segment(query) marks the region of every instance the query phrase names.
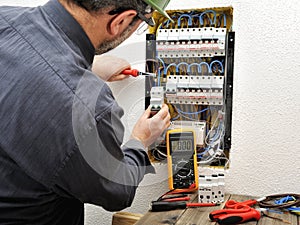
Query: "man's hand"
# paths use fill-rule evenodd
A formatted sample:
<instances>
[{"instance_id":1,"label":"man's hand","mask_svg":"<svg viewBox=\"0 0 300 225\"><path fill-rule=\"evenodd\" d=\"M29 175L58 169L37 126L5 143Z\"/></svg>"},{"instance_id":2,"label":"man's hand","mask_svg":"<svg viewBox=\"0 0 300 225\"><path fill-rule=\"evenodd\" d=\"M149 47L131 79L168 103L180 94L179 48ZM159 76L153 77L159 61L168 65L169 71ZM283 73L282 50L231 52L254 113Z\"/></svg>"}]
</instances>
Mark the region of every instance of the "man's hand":
<instances>
[{"instance_id":1,"label":"man's hand","mask_svg":"<svg viewBox=\"0 0 300 225\"><path fill-rule=\"evenodd\" d=\"M161 110L154 115L153 117L149 118L150 116L150 107L147 109L137 122L134 127L131 136L131 138L136 139L142 142L145 147L147 147L153 143L162 133L165 129L169 127L170 123L170 115L168 109L168 105L164 104Z\"/></svg>"},{"instance_id":2,"label":"man's hand","mask_svg":"<svg viewBox=\"0 0 300 225\"><path fill-rule=\"evenodd\" d=\"M102 79L109 82L122 80L129 77L128 75L121 74L122 71L126 69L130 69L131 67L129 63L125 60L114 56L108 55L98 55L94 57L94 61L92 67L92 72L98 76Z\"/></svg>"}]
</instances>

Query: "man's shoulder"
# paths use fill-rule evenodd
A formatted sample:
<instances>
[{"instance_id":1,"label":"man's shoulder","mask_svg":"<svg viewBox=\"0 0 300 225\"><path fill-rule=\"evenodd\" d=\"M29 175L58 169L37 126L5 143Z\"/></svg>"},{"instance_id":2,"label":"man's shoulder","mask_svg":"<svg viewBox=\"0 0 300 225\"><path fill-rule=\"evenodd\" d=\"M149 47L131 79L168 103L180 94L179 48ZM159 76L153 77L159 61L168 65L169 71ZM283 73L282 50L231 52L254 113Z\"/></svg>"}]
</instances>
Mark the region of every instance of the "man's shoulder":
<instances>
[{"instance_id":1,"label":"man's shoulder","mask_svg":"<svg viewBox=\"0 0 300 225\"><path fill-rule=\"evenodd\" d=\"M25 12L31 9L30 7L13 6L9 6L5 5L4 6L0 6L0 18L8 21L12 19L14 19L20 15L21 15Z\"/></svg>"}]
</instances>

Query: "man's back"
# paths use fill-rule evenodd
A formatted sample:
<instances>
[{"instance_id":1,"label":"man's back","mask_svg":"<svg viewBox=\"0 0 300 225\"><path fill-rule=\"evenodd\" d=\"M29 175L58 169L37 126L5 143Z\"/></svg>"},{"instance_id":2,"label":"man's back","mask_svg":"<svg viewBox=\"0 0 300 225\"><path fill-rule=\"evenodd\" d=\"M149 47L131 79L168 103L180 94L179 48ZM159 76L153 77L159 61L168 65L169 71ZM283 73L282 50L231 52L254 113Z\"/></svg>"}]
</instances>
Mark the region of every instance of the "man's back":
<instances>
[{"instance_id":1,"label":"man's back","mask_svg":"<svg viewBox=\"0 0 300 225\"><path fill-rule=\"evenodd\" d=\"M138 185L146 174L154 171L144 147L151 144L169 125L170 116L166 105L154 116L150 118L150 109L141 116L133 130L131 139L123 144L124 128L121 121L123 111L116 102L108 86L90 71L96 49L84 29L84 25L79 23L80 18L74 18L68 10L67 1L50 0L45 6L34 8L0 7L0 154L0 224L66 224L70 225L83 224L83 202L98 205L109 211L118 211L130 206L133 200ZM123 24L122 20L117 20L114 15L104 14L102 17L85 11L89 16L102 25L96 31L90 24L90 19L87 26L101 36L104 28L104 36L112 36L107 30L108 22L102 19L108 16L115 21L113 28L117 28L119 23ZM126 18L130 24L135 15L130 9L126 13L119 14L120 18ZM117 39L126 26L113 35ZM80 11L85 10L74 4L72 6Z\"/></svg>"},{"instance_id":2,"label":"man's back","mask_svg":"<svg viewBox=\"0 0 300 225\"><path fill-rule=\"evenodd\" d=\"M0 114L0 127L1 131L0 140L0 224L58 224L78 224L83 223L83 203L66 193L64 197L54 191L55 177L67 156L73 154L75 141L72 132L72 121L71 114L73 95L71 84L76 85L76 77L68 83L64 82L68 77L60 77L56 72L64 62L66 67L73 66L75 71L76 66L87 67L89 62L85 62L81 65L72 65L76 54L76 48L72 49L66 44L71 43L65 33L60 31L56 24L48 15L49 11L41 8L30 9L14 7L1 7L0 12L0 43L1 47L0 98L1 109ZM78 53L78 61L83 61L81 57Z\"/></svg>"}]
</instances>

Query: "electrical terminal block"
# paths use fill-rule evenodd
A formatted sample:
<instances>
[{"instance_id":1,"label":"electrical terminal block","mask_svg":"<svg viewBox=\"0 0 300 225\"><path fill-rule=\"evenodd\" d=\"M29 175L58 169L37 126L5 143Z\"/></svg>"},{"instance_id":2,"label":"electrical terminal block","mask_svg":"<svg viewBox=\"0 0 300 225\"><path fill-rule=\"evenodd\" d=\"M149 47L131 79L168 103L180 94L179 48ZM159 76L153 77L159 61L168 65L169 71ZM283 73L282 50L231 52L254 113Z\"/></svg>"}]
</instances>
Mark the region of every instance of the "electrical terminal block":
<instances>
[{"instance_id":1,"label":"electrical terminal block","mask_svg":"<svg viewBox=\"0 0 300 225\"><path fill-rule=\"evenodd\" d=\"M151 88L151 99L150 97L151 114L152 116L156 114L162 107L162 106L164 103L164 88L161 86L156 86Z\"/></svg>"},{"instance_id":2,"label":"electrical terminal block","mask_svg":"<svg viewBox=\"0 0 300 225\"><path fill-rule=\"evenodd\" d=\"M203 175L204 174L199 175L199 183L198 198L198 202L203 203L220 203L224 202L225 192L225 176L222 172L221 174Z\"/></svg>"},{"instance_id":3,"label":"electrical terminal block","mask_svg":"<svg viewBox=\"0 0 300 225\"><path fill-rule=\"evenodd\" d=\"M220 173L218 175L218 199L220 203L224 202L225 196L225 174L221 173Z\"/></svg>"},{"instance_id":4,"label":"electrical terminal block","mask_svg":"<svg viewBox=\"0 0 300 225\"><path fill-rule=\"evenodd\" d=\"M172 121L170 126L169 129L184 129L193 130L195 133L195 137L196 145L198 146L202 146L204 145L206 126L206 121Z\"/></svg>"},{"instance_id":5,"label":"electrical terminal block","mask_svg":"<svg viewBox=\"0 0 300 225\"><path fill-rule=\"evenodd\" d=\"M203 175L199 175L199 183L198 198L198 202L201 203L212 203L212 180Z\"/></svg>"},{"instance_id":6,"label":"electrical terminal block","mask_svg":"<svg viewBox=\"0 0 300 225\"><path fill-rule=\"evenodd\" d=\"M169 29L159 29L158 32L156 39L157 41L161 41L161 40L165 41L168 40L169 33Z\"/></svg>"},{"instance_id":7,"label":"electrical terminal block","mask_svg":"<svg viewBox=\"0 0 300 225\"><path fill-rule=\"evenodd\" d=\"M211 177L212 185L212 195L211 193L212 198L212 202L214 203L218 203L219 201L219 194L218 196L219 189L218 184L219 186L218 181L218 175L214 174L213 173Z\"/></svg>"},{"instance_id":8,"label":"electrical terminal block","mask_svg":"<svg viewBox=\"0 0 300 225\"><path fill-rule=\"evenodd\" d=\"M179 104L187 104L210 105L223 105L223 96L224 76L192 76L184 75L186 76L176 75L170 75L167 77L166 90L166 96L168 103Z\"/></svg>"},{"instance_id":9,"label":"electrical terminal block","mask_svg":"<svg viewBox=\"0 0 300 225\"><path fill-rule=\"evenodd\" d=\"M160 29L158 33L157 41L157 51L159 57L171 58L188 57L206 57L221 56L225 55L225 51L226 29L222 28L206 27L208 28L193 28L171 29Z\"/></svg>"},{"instance_id":10,"label":"electrical terminal block","mask_svg":"<svg viewBox=\"0 0 300 225\"><path fill-rule=\"evenodd\" d=\"M169 29L168 35L169 33L167 40L170 41L176 41L180 40L181 35L180 30L181 29Z\"/></svg>"}]
</instances>

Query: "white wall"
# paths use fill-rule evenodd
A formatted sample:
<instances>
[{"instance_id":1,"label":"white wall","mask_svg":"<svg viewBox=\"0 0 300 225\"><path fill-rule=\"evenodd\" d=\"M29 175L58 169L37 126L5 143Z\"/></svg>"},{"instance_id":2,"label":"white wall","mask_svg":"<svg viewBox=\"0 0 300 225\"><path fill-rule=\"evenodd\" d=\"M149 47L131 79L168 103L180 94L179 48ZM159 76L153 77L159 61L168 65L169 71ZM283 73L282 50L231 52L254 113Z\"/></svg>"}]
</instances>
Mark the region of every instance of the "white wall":
<instances>
[{"instance_id":1,"label":"white wall","mask_svg":"<svg viewBox=\"0 0 300 225\"><path fill-rule=\"evenodd\" d=\"M226 186L227 192L233 193L255 195L259 196L285 192L300 192L299 180L300 162L300 120L298 114L300 110L300 35L298 9L300 9L300 2L296 0L285 1L281 0L270 0L266 1L254 0L213 0L209 1L203 0L171 0L170 9L193 8L203 8L219 6L234 6L234 24L233 28L236 33L234 80L233 132L232 137L231 165L226 175ZM126 136L137 118L143 111L143 96L144 90L142 78L130 79L112 85L113 91L126 112L123 122L128 129ZM148 210L149 202L167 190L165 175L166 169L164 165L155 165L162 168L157 175L146 176L139 189L132 207L126 211L143 213ZM119 49L115 50L114 54L127 58L135 67L143 69L144 49L144 36L135 36L122 45ZM103 224L110 224L111 213L107 213L99 207L87 205L86 212L86 225ZM44 3L45 1L25 0L21 1L11 0L0 0L0 5L6 4L35 5Z\"/></svg>"}]
</instances>

